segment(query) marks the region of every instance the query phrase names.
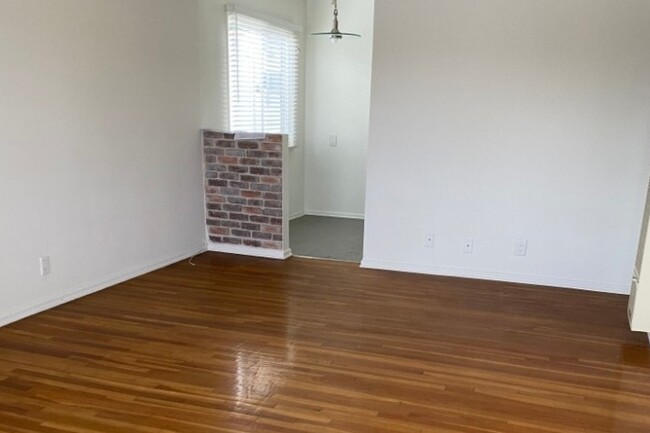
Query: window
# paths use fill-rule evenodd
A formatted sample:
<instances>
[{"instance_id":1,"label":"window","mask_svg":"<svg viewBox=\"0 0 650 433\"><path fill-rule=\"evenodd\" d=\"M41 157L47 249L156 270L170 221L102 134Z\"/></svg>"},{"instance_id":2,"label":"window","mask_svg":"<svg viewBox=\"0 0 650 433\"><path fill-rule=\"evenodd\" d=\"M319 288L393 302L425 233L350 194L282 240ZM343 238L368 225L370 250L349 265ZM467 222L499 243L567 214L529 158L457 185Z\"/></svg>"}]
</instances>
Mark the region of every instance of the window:
<instances>
[{"instance_id":1,"label":"window","mask_svg":"<svg viewBox=\"0 0 650 433\"><path fill-rule=\"evenodd\" d=\"M230 111L230 128L233 131L275 133L288 134L290 147L295 145L297 116L299 76L299 38L297 33L265 21L234 11L228 12L229 95Z\"/></svg>"}]
</instances>

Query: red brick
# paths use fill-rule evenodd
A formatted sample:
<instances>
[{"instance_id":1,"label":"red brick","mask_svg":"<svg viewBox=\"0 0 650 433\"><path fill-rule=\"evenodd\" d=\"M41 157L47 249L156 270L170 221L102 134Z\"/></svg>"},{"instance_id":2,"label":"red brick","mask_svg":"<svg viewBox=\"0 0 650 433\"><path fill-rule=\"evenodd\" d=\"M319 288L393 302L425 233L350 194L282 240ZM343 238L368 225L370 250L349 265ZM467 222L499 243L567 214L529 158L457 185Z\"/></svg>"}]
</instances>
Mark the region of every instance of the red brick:
<instances>
[{"instance_id":1,"label":"red brick","mask_svg":"<svg viewBox=\"0 0 650 433\"><path fill-rule=\"evenodd\" d=\"M222 187L221 189L220 187L220 192L222 195L229 196L239 196L241 192L241 190L237 188L232 188Z\"/></svg>"},{"instance_id":2,"label":"red brick","mask_svg":"<svg viewBox=\"0 0 650 433\"><path fill-rule=\"evenodd\" d=\"M244 157L245 155L245 151L240 149L225 149L224 151L224 155L229 156Z\"/></svg>"},{"instance_id":3,"label":"red brick","mask_svg":"<svg viewBox=\"0 0 650 433\"><path fill-rule=\"evenodd\" d=\"M257 223L264 224L269 224L270 222L270 218L265 216L253 215L250 216L250 221Z\"/></svg>"},{"instance_id":4,"label":"red brick","mask_svg":"<svg viewBox=\"0 0 650 433\"><path fill-rule=\"evenodd\" d=\"M282 200L282 194L278 193L267 192L263 194L263 198L269 200Z\"/></svg>"},{"instance_id":5,"label":"red brick","mask_svg":"<svg viewBox=\"0 0 650 433\"><path fill-rule=\"evenodd\" d=\"M255 231L259 231L261 230L261 226L260 224L246 223L242 223L241 226L242 229L246 230Z\"/></svg>"},{"instance_id":6,"label":"red brick","mask_svg":"<svg viewBox=\"0 0 650 433\"><path fill-rule=\"evenodd\" d=\"M275 226L263 225L261 231L265 233L278 234L282 234L282 227L280 226Z\"/></svg>"},{"instance_id":7,"label":"red brick","mask_svg":"<svg viewBox=\"0 0 650 433\"><path fill-rule=\"evenodd\" d=\"M254 151L250 150L246 152L247 157L256 158L267 158L268 156L268 152L260 151Z\"/></svg>"},{"instance_id":8,"label":"red brick","mask_svg":"<svg viewBox=\"0 0 650 433\"><path fill-rule=\"evenodd\" d=\"M240 179L240 175L236 173L228 172L222 172L218 175L220 179L229 180L239 181Z\"/></svg>"},{"instance_id":9,"label":"red brick","mask_svg":"<svg viewBox=\"0 0 650 433\"><path fill-rule=\"evenodd\" d=\"M265 175L267 176L271 174L271 169L267 168L257 167L250 167L249 171L250 171L251 174L256 175Z\"/></svg>"},{"instance_id":10,"label":"red brick","mask_svg":"<svg viewBox=\"0 0 650 433\"><path fill-rule=\"evenodd\" d=\"M223 210L225 211L238 213L242 212L242 208L243 209L241 205L231 204L224 204L223 206Z\"/></svg>"},{"instance_id":11,"label":"red brick","mask_svg":"<svg viewBox=\"0 0 650 433\"><path fill-rule=\"evenodd\" d=\"M229 184L230 187L234 188L238 188L243 190L247 190L249 188L250 184L246 182L234 181L230 181Z\"/></svg>"},{"instance_id":12,"label":"red brick","mask_svg":"<svg viewBox=\"0 0 650 433\"><path fill-rule=\"evenodd\" d=\"M237 147L240 149L246 149L255 150L259 149L259 143L255 141L242 141L238 142Z\"/></svg>"},{"instance_id":13,"label":"red brick","mask_svg":"<svg viewBox=\"0 0 650 433\"><path fill-rule=\"evenodd\" d=\"M221 243L275 249L282 249L282 156L284 135L276 134L269 134L261 140L234 140L234 135L230 133L218 133L211 131L203 131L204 170L208 234L211 241Z\"/></svg>"},{"instance_id":14,"label":"red brick","mask_svg":"<svg viewBox=\"0 0 650 433\"><path fill-rule=\"evenodd\" d=\"M240 177L240 180L244 182L259 182L259 176L247 175L242 174Z\"/></svg>"},{"instance_id":15,"label":"red brick","mask_svg":"<svg viewBox=\"0 0 650 433\"><path fill-rule=\"evenodd\" d=\"M247 200L246 198L231 196L230 195L227 199L227 202L230 204L242 205L247 204Z\"/></svg>"},{"instance_id":16,"label":"red brick","mask_svg":"<svg viewBox=\"0 0 650 433\"><path fill-rule=\"evenodd\" d=\"M266 134L266 139L269 141L278 143L282 143L283 141L283 136L280 134Z\"/></svg>"},{"instance_id":17,"label":"red brick","mask_svg":"<svg viewBox=\"0 0 650 433\"><path fill-rule=\"evenodd\" d=\"M280 160L270 159L266 159L261 162L261 165L265 167L273 167L275 168L282 167L282 161Z\"/></svg>"},{"instance_id":18,"label":"red brick","mask_svg":"<svg viewBox=\"0 0 650 433\"><path fill-rule=\"evenodd\" d=\"M227 213L222 211L210 210L209 212L208 210L208 215L210 218L219 219L223 219L228 218L228 214ZM219 225L214 223L208 224L211 225Z\"/></svg>"},{"instance_id":19,"label":"red brick","mask_svg":"<svg viewBox=\"0 0 650 433\"><path fill-rule=\"evenodd\" d=\"M237 164L238 162L238 158L233 156L220 156L217 158L218 162L219 162L223 164Z\"/></svg>"},{"instance_id":20,"label":"red brick","mask_svg":"<svg viewBox=\"0 0 650 433\"><path fill-rule=\"evenodd\" d=\"M262 209L258 207L243 207L242 212L249 215L260 215L263 213L263 209Z\"/></svg>"},{"instance_id":21,"label":"red brick","mask_svg":"<svg viewBox=\"0 0 650 433\"><path fill-rule=\"evenodd\" d=\"M261 197L262 193L258 191L253 191L243 190L245 191L241 191L241 196L247 198L257 198Z\"/></svg>"},{"instance_id":22,"label":"red brick","mask_svg":"<svg viewBox=\"0 0 650 433\"><path fill-rule=\"evenodd\" d=\"M261 182L267 184L279 184L281 181L281 179L277 177L273 176L262 176L260 179Z\"/></svg>"},{"instance_id":23,"label":"red brick","mask_svg":"<svg viewBox=\"0 0 650 433\"><path fill-rule=\"evenodd\" d=\"M227 167L229 171L235 173L248 173L249 169L248 166L235 165L231 165Z\"/></svg>"},{"instance_id":24,"label":"red brick","mask_svg":"<svg viewBox=\"0 0 650 433\"><path fill-rule=\"evenodd\" d=\"M249 221L249 216L244 214L236 213L230 213L228 217L230 220L239 221Z\"/></svg>"},{"instance_id":25,"label":"red brick","mask_svg":"<svg viewBox=\"0 0 650 433\"><path fill-rule=\"evenodd\" d=\"M281 201L271 200L267 200L265 201L264 202L264 207L269 208L278 209L282 208L282 203Z\"/></svg>"},{"instance_id":26,"label":"red brick","mask_svg":"<svg viewBox=\"0 0 650 433\"><path fill-rule=\"evenodd\" d=\"M250 238L251 236L251 232L246 230L233 229L232 232L232 236L240 237L245 238Z\"/></svg>"},{"instance_id":27,"label":"red brick","mask_svg":"<svg viewBox=\"0 0 650 433\"><path fill-rule=\"evenodd\" d=\"M206 201L209 203L225 203L225 199L222 195L212 194L208 194L206 197Z\"/></svg>"},{"instance_id":28,"label":"red brick","mask_svg":"<svg viewBox=\"0 0 650 433\"><path fill-rule=\"evenodd\" d=\"M216 179L209 179L208 181L208 185L212 187L224 187L228 186L228 181L224 180Z\"/></svg>"},{"instance_id":29,"label":"red brick","mask_svg":"<svg viewBox=\"0 0 650 433\"><path fill-rule=\"evenodd\" d=\"M230 233L230 229L221 227L210 227L209 229L209 233L212 235L229 235Z\"/></svg>"},{"instance_id":30,"label":"red brick","mask_svg":"<svg viewBox=\"0 0 650 433\"><path fill-rule=\"evenodd\" d=\"M220 148L233 148L235 144L234 145L234 141L228 140L219 140L216 142L216 146ZM226 138L228 137L223 137Z\"/></svg>"},{"instance_id":31,"label":"red brick","mask_svg":"<svg viewBox=\"0 0 650 433\"><path fill-rule=\"evenodd\" d=\"M280 218L279 219L281 220L282 214L282 210L280 209L263 208L262 210L262 214L267 216Z\"/></svg>"},{"instance_id":32,"label":"red brick","mask_svg":"<svg viewBox=\"0 0 650 433\"><path fill-rule=\"evenodd\" d=\"M269 233L258 232L254 232L253 231L252 236L254 239L267 240L272 240L273 236L273 235Z\"/></svg>"},{"instance_id":33,"label":"red brick","mask_svg":"<svg viewBox=\"0 0 650 433\"><path fill-rule=\"evenodd\" d=\"M222 139L223 137L223 133L209 130L204 130L203 133L203 137L207 139Z\"/></svg>"},{"instance_id":34,"label":"red brick","mask_svg":"<svg viewBox=\"0 0 650 433\"><path fill-rule=\"evenodd\" d=\"M261 145L261 149L264 151L279 152L283 149L281 143L265 142L264 141Z\"/></svg>"}]
</instances>

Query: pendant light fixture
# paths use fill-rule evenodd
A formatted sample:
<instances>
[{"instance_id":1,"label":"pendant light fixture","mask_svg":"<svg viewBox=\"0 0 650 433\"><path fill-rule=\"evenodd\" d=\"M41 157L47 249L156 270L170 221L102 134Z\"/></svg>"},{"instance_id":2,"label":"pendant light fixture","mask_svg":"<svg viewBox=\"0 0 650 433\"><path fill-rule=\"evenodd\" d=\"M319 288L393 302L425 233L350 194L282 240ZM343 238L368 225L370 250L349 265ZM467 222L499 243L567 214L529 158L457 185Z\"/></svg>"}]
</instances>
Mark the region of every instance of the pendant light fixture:
<instances>
[{"instance_id":1,"label":"pendant light fixture","mask_svg":"<svg viewBox=\"0 0 650 433\"><path fill-rule=\"evenodd\" d=\"M340 32L339 28L338 13L339 15L338 6L338 0L333 0L332 3L334 7L334 12L333 27L330 32L319 32L310 34L313 36L329 36L331 42L335 43L344 38L344 36L353 37L361 37L361 35L353 33L346 33Z\"/></svg>"}]
</instances>

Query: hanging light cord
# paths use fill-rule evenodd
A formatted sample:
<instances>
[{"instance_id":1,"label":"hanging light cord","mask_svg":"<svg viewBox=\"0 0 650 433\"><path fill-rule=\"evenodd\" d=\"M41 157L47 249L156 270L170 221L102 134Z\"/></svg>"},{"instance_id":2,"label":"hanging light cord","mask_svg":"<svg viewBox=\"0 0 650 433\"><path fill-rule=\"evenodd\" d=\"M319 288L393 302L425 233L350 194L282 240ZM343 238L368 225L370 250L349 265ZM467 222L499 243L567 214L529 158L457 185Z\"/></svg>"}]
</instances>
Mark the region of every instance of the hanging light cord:
<instances>
[{"instance_id":1,"label":"hanging light cord","mask_svg":"<svg viewBox=\"0 0 650 433\"><path fill-rule=\"evenodd\" d=\"M331 32L335 33L339 31L338 14L339 14L338 7L338 2L337 0L333 0L332 3L334 6L334 24L333 31Z\"/></svg>"},{"instance_id":2,"label":"hanging light cord","mask_svg":"<svg viewBox=\"0 0 650 433\"><path fill-rule=\"evenodd\" d=\"M336 42L341 39L345 36L360 37L361 35L353 33L344 33L339 30L339 22L338 17L339 13L338 6L338 0L332 0L332 4L334 7L334 12L333 27L331 31L327 32L321 32L311 33L312 36L318 36L322 35L325 36L329 36L332 42Z\"/></svg>"}]
</instances>

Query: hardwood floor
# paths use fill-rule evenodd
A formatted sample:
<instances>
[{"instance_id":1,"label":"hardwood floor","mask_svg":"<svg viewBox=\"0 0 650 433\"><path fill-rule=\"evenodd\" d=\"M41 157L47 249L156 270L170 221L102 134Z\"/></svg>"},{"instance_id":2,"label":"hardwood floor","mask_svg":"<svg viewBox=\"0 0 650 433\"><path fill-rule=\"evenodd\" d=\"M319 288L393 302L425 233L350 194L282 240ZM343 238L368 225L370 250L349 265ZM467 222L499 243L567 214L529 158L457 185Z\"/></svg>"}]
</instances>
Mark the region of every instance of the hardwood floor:
<instances>
[{"instance_id":1,"label":"hardwood floor","mask_svg":"<svg viewBox=\"0 0 650 433\"><path fill-rule=\"evenodd\" d=\"M627 331L626 297L567 290L363 270L352 264L292 259L285 262L204 253L196 259L196 268L183 262L0 329L0 431L4 433L33 432L293 432L588 433L609 432L650 433L650 350L644 336Z\"/></svg>"}]
</instances>

